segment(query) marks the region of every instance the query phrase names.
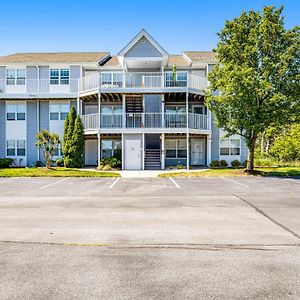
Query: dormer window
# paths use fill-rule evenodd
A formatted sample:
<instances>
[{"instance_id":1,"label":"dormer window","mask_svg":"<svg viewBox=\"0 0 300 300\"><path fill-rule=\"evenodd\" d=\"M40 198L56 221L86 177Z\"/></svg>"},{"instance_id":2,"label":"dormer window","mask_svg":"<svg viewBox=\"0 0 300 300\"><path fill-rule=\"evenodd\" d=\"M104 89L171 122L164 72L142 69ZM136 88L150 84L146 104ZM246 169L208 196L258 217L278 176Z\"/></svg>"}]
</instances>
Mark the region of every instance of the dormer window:
<instances>
[{"instance_id":1,"label":"dormer window","mask_svg":"<svg viewBox=\"0 0 300 300\"><path fill-rule=\"evenodd\" d=\"M65 68L61 68L63 69L50 69L50 85L69 85L70 73L69 69Z\"/></svg>"}]
</instances>

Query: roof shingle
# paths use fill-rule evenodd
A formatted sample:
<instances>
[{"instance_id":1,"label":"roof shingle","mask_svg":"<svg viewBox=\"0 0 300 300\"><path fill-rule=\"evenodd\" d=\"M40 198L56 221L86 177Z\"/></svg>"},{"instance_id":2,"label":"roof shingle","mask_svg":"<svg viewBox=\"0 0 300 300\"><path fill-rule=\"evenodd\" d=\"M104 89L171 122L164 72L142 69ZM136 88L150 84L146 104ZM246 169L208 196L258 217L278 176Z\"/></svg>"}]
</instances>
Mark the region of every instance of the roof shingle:
<instances>
[{"instance_id":1,"label":"roof shingle","mask_svg":"<svg viewBox=\"0 0 300 300\"><path fill-rule=\"evenodd\" d=\"M98 62L102 58L108 54L108 52L62 52L58 53L18 53L0 57L0 63L38 63L51 62L55 63L74 62Z\"/></svg>"},{"instance_id":2,"label":"roof shingle","mask_svg":"<svg viewBox=\"0 0 300 300\"><path fill-rule=\"evenodd\" d=\"M215 61L217 60L216 53L211 51L184 51L183 53L190 59L193 61Z\"/></svg>"}]
</instances>

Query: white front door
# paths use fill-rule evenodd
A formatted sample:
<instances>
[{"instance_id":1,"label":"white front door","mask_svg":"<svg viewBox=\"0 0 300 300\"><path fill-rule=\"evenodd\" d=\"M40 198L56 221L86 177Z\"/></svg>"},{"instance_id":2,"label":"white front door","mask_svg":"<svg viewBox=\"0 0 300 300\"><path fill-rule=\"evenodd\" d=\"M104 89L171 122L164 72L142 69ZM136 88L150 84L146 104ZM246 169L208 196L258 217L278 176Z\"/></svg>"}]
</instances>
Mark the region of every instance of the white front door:
<instances>
[{"instance_id":1,"label":"white front door","mask_svg":"<svg viewBox=\"0 0 300 300\"><path fill-rule=\"evenodd\" d=\"M141 149L141 140L139 139L131 139L133 140L127 139L129 140L125 140L125 169L128 170L141 170L142 168Z\"/></svg>"},{"instance_id":2,"label":"white front door","mask_svg":"<svg viewBox=\"0 0 300 300\"><path fill-rule=\"evenodd\" d=\"M205 139L203 138L199 138L201 139L191 139L191 165L204 165L205 163Z\"/></svg>"},{"instance_id":3,"label":"white front door","mask_svg":"<svg viewBox=\"0 0 300 300\"><path fill-rule=\"evenodd\" d=\"M97 140L85 140L85 165L97 165L97 158L98 160L97 151Z\"/></svg>"}]
</instances>

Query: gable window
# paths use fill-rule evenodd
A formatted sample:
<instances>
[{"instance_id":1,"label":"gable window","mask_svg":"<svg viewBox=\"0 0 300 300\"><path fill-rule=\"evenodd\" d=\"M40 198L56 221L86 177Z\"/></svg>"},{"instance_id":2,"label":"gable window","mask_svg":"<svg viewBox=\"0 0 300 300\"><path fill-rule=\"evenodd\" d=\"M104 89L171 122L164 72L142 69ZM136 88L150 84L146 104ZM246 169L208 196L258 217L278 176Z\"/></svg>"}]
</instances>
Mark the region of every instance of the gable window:
<instances>
[{"instance_id":1,"label":"gable window","mask_svg":"<svg viewBox=\"0 0 300 300\"><path fill-rule=\"evenodd\" d=\"M67 115L68 115L70 107L69 104L55 103L57 104L50 104L50 120L54 121L57 120L65 120Z\"/></svg>"},{"instance_id":2,"label":"gable window","mask_svg":"<svg viewBox=\"0 0 300 300\"><path fill-rule=\"evenodd\" d=\"M69 83L70 77L70 73L69 69L65 68L61 69L56 68L54 69L50 69L50 85L68 85Z\"/></svg>"},{"instance_id":3,"label":"gable window","mask_svg":"<svg viewBox=\"0 0 300 300\"><path fill-rule=\"evenodd\" d=\"M187 156L187 149L186 140L184 139L166 139L166 158L186 158Z\"/></svg>"},{"instance_id":4,"label":"gable window","mask_svg":"<svg viewBox=\"0 0 300 300\"><path fill-rule=\"evenodd\" d=\"M6 117L7 121L22 121L26 119L26 108L25 104L7 104L6 107Z\"/></svg>"},{"instance_id":5,"label":"gable window","mask_svg":"<svg viewBox=\"0 0 300 300\"><path fill-rule=\"evenodd\" d=\"M6 72L6 84L9 85L25 85L25 69L7 69Z\"/></svg>"},{"instance_id":6,"label":"gable window","mask_svg":"<svg viewBox=\"0 0 300 300\"><path fill-rule=\"evenodd\" d=\"M240 139L231 138L227 138L220 141L220 155L227 155L236 156L240 155Z\"/></svg>"}]
</instances>

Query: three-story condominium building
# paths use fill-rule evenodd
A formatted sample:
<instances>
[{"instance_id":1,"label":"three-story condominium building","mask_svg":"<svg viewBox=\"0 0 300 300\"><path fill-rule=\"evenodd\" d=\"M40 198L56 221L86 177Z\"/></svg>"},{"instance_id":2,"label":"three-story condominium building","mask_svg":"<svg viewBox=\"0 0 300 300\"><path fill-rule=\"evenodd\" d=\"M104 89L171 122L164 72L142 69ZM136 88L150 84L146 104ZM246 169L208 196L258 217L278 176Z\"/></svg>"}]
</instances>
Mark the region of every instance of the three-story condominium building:
<instances>
[{"instance_id":1,"label":"three-story condominium building","mask_svg":"<svg viewBox=\"0 0 300 300\"><path fill-rule=\"evenodd\" d=\"M243 140L239 135L224 139L224 133L216 127L210 111L205 107L204 92L208 85L207 75L216 63L216 58L213 52L199 51L187 51L179 55L171 55L143 29L116 56L106 52L66 53L22 53L0 57L0 157L12 157L17 165L32 165L38 160L43 160L42 155L35 145L37 132L44 129L63 135L64 120L71 106L75 106L83 121L85 131L85 165L96 165L101 158L113 156L121 151L122 161L122 168L127 170L160 169L180 164L184 166L206 166L213 160L226 159L229 163L235 159L243 162L247 156L247 149ZM60 150L55 158L62 156Z\"/></svg>"}]
</instances>

